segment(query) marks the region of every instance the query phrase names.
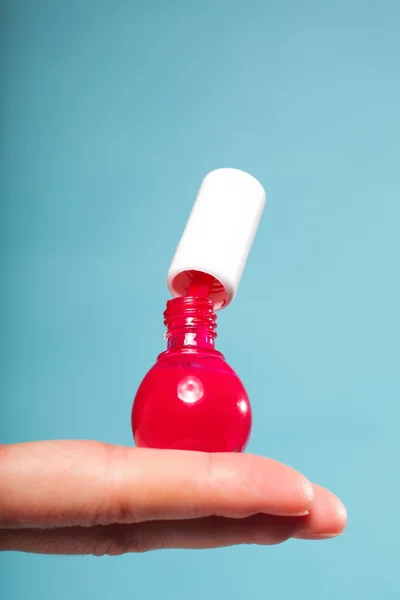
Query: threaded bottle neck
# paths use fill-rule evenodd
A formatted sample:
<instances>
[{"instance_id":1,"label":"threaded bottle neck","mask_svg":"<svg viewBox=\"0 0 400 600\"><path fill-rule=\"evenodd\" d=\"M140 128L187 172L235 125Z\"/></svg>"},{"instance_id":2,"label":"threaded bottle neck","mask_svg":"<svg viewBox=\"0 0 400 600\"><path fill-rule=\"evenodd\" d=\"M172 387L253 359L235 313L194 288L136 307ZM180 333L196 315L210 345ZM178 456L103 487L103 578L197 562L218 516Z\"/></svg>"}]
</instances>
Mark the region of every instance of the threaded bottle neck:
<instances>
[{"instance_id":1,"label":"threaded bottle neck","mask_svg":"<svg viewBox=\"0 0 400 600\"><path fill-rule=\"evenodd\" d=\"M167 328L165 336L168 351L194 350L199 349L205 350L209 349L214 350L214 341L216 337L216 315L214 311L212 301L207 298L193 297L185 296L187 297L179 297L168 301L166 309L164 313L164 323Z\"/></svg>"}]
</instances>

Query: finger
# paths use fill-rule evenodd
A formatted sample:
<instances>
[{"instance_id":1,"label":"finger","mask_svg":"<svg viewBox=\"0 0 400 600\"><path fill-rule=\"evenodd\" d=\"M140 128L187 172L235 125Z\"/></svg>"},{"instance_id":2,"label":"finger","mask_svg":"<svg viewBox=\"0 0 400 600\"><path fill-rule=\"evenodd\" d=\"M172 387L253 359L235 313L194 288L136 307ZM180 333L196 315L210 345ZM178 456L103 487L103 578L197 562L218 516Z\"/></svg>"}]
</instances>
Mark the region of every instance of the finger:
<instances>
[{"instance_id":1,"label":"finger","mask_svg":"<svg viewBox=\"0 0 400 600\"><path fill-rule=\"evenodd\" d=\"M311 540L331 538L341 534L346 524L346 511L342 503L333 494L319 486L315 486L315 501L310 515L302 517L277 517L259 514L243 519L228 519L221 517L213 517L183 521L158 521L139 523L135 525L123 525L97 526L90 528L77 527L39 530L31 529L4 530L0 532L0 549L49 554L75 554L114 555L132 552L141 552L164 548L182 548L189 549L212 548L242 544L272 545L280 543L292 537Z\"/></svg>"},{"instance_id":2,"label":"finger","mask_svg":"<svg viewBox=\"0 0 400 600\"><path fill-rule=\"evenodd\" d=\"M19 551L47 554L89 554L97 556L144 552L151 550L172 548L187 549L199 549L223 547L241 544L271 545L281 543L293 536L299 525L299 518L277 517L265 515L255 515L242 519L228 519L221 517L213 517L183 521L156 521L127 525L96 526L89 528L79 527L35 530L29 529L0 530L0 550Z\"/></svg>"},{"instance_id":3,"label":"finger","mask_svg":"<svg viewBox=\"0 0 400 600\"><path fill-rule=\"evenodd\" d=\"M313 488L306 478L294 470L270 459L244 454L209 454L197 452L151 450L119 447L93 442L39 442L1 447L0 456L0 527L56 527L72 525L92 526L97 524L128 523L151 520L196 518L215 515L240 519L258 512L286 516L300 515L309 512L313 498Z\"/></svg>"},{"instance_id":4,"label":"finger","mask_svg":"<svg viewBox=\"0 0 400 600\"><path fill-rule=\"evenodd\" d=\"M347 512L342 502L331 492L317 485L314 485L314 503L311 512L301 520L302 525L295 537L302 539L328 539L342 534L346 526L347 520Z\"/></svg>"}]
</instances>

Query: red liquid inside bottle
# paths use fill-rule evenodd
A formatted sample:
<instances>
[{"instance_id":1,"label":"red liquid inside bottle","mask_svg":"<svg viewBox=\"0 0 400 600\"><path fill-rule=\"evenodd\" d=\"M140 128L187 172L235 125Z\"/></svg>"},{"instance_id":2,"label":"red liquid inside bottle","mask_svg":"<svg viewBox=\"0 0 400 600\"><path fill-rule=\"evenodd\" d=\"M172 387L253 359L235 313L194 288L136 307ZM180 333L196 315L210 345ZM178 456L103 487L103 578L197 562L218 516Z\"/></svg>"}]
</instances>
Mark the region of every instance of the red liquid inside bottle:
<instances>
[{"instance_id":1,"label":"red liquid inside bottle","mask_svg":"<svg viewBox=\"0 0 400 600\"><path fill-rule=\"evenodd\" d=\"M166 328L167 350L158 356L157 361L144 378L137 391L132 410L132 431L137 446L165 449L177 449L210 452L243 452L251 431L251 409L249 399L242 383L234 371L226 362L223 355L214 348L216 334L216 317L212 301L206 296L212 281L204 278L193 282L189 290L190 295L169 300L164 315Z\"/></svg>"}]
</instances>

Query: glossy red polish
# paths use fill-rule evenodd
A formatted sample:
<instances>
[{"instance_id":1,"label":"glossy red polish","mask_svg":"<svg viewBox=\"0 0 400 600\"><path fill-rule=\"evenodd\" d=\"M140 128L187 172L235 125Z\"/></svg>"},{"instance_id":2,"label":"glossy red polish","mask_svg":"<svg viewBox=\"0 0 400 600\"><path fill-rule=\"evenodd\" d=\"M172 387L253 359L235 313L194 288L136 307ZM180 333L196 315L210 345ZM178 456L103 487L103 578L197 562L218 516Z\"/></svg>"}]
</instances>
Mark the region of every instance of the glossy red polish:
<instances>
[{"instance_id":1,"label":"glossy red polish","mask_svg":"<svg viewBox=\"0 0 400 600\"><path fill-rule=\"evenodd\" d=\"M132 428L136 445L140 447L192 450L211 452L241 452L245 447L251 431L251 407L245 388L234 371L227 363L223 355L214 348L216 334L216 317L211 300L207 297L187 296L169 300L164 314L166 327L167 350L158 356L157 361L144 378L135 397L132 413ZM207 282L202 281L205 288L201 289L201 278L197 292L207 292Z\"/></svg>"},{"instance_id":2,"label":"glossy red polish","mask_svg":"<svg viewBox=\"0 0 400 600\"><path fill-rule=\"evenodd\" d=\"M208 174L203 180L196 201L168 272L168 286L173 298L168 301L164 315L167 349L159 355L154 365L145 376L137 391L132 408L131 419L134 440L138 447L216 452L243 452L250 435L252 417L249 399L241 381L220 352L215 348L217 311L229 305L235 297L244 267L266 200L264 189L253 176L235 169L219 169Z\"/></svg>"}]
</instances>

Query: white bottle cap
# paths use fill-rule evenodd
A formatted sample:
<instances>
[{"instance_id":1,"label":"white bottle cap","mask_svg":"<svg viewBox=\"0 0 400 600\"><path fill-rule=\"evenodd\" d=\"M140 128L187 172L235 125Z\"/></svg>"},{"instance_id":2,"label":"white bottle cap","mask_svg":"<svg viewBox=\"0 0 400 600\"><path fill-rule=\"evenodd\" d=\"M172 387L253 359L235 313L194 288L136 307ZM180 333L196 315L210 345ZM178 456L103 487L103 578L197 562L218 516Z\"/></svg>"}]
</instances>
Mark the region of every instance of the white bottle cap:
<instances>
[{"instance_id":1,"label":"white bottle cap","mask_svg":"<svg viewBox=\"0 0 400 600\"><path fill-rule=\"evenodd\" d=\"M214 276L215 281L210 293L216 310L228 305L235 296L241 277L259 222L266 200L265 190L253 176L236 169L224 168L213 171L206 176L202 183L195 203L168 273L168 286L173 296L183 296L187 294L195 270Z\"/></svg>"}]
</instances>

